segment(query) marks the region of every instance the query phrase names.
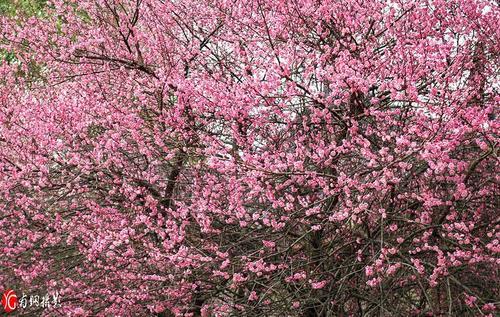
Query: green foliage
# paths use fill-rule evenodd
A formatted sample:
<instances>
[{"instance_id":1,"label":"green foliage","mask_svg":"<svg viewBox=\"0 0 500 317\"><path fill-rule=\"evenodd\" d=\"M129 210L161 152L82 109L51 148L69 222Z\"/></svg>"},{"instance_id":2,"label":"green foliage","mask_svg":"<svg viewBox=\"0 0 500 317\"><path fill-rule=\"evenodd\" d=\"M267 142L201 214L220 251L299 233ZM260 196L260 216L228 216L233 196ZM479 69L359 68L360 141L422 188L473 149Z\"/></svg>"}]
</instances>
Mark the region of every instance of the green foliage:
<instances>
[{"instance_id":1,"label":"green foliage","mask_svg":"<svg viewBox=\"0 0 500 317\"><path fill-rule=\"evenodd\" d=\"M31 17L43 18L46 14L45 9L47 5L47 0L0 0L0 15L11 17L15 19ZM43 66L38 64L34 61L28 61L28 71L23 71L20 66L17 75L30 79L33 81L43 79L42 73L43 69ZM0 63L4 62L11 63L17 62L21 63L17 55L18 52L10 51L0 48Z\"/></svg>"},{"instance_id":2,"label":"green foliage","mask_svg":"<svg viewBox=\"0 0 500 317\"><path fill-rule=\"evenodd\" d=\"M8 63L12 63L15 59L15 54L12 52L4 50L0 50L0 64L2 61L6 61Z\"/></svg>"},{"instance_id":3,"label":"green foliage","mask_svg":"<svg viewBox=\"0 0 500 317\"><path fill-rule=\"evenodd\" d=\"M19 15L28 16L41 16L43 13L43 8L45 7L47 0L0 0L0 15L13 16L21 16Z\"/></svg>"}]
</instances>

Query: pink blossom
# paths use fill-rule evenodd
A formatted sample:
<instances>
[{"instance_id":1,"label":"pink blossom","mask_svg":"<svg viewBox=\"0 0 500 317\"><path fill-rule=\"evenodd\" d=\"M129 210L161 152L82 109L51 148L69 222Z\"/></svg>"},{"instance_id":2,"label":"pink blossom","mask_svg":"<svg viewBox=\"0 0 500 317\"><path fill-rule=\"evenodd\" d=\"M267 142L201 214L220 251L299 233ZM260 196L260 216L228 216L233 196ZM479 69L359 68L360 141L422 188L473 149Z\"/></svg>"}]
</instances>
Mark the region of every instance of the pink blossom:
<instances>
[{"instance_id":1,"label":"pink blossom","mask_svg":"<svg viewBox=\"0 0 500 317\"><path fill-rule=\"evenodd\" d=\"M325 280L321 281L314 282L310 281L311 287L314 289L321 289L325 287L328 282Z\"/></svg>"}]
</instances>

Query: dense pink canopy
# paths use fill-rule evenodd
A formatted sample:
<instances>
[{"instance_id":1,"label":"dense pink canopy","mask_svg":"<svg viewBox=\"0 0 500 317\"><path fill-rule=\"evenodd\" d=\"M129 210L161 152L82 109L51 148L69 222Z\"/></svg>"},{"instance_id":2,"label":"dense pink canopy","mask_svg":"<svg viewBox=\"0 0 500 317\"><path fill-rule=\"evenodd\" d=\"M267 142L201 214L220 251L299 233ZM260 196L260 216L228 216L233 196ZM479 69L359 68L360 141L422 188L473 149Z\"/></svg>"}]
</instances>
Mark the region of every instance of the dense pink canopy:
<instances>
[{"instance_id":1,"label":"dense pink canopy","mask_svg":"<svg viewBox=\"0 0 500 317\"><path fill-rule=\"evenodd\" d=\"M33 314L85 316L299 316L494 315L499 303L499 210L498 135L499 7L496 1L470 0L264 1L124 0L49 1L40 17L0 18L0 49L14 53L15 58L0 65L0 288L38 294L59 291L62 307L30 308Z\"/></svg>"}]
</instances>

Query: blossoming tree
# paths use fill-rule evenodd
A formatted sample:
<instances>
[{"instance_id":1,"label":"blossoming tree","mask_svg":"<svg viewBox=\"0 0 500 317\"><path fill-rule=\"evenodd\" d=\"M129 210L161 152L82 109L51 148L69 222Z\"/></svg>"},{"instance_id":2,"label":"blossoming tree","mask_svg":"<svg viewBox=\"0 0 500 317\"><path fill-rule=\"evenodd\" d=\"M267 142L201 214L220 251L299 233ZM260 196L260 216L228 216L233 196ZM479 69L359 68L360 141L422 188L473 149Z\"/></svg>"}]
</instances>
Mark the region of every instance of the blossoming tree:
<instances>
[{"instance_id":1,"label":"blossoming tree","mask_svg":"<svg viewBox=\"0 0 500 317\"><path fill-rule=\"evenodd\" d=\"M333 316L494 315L499 301L498 122L499 3L485 0L316 1L310 0L209 0L50 0L40 16L12 16L0 18L0 49L12 55L0 63L0 286L28 293L60 292L61 307L28 307L33 314L85 316Z\"/></svg>"}]
</instances>

